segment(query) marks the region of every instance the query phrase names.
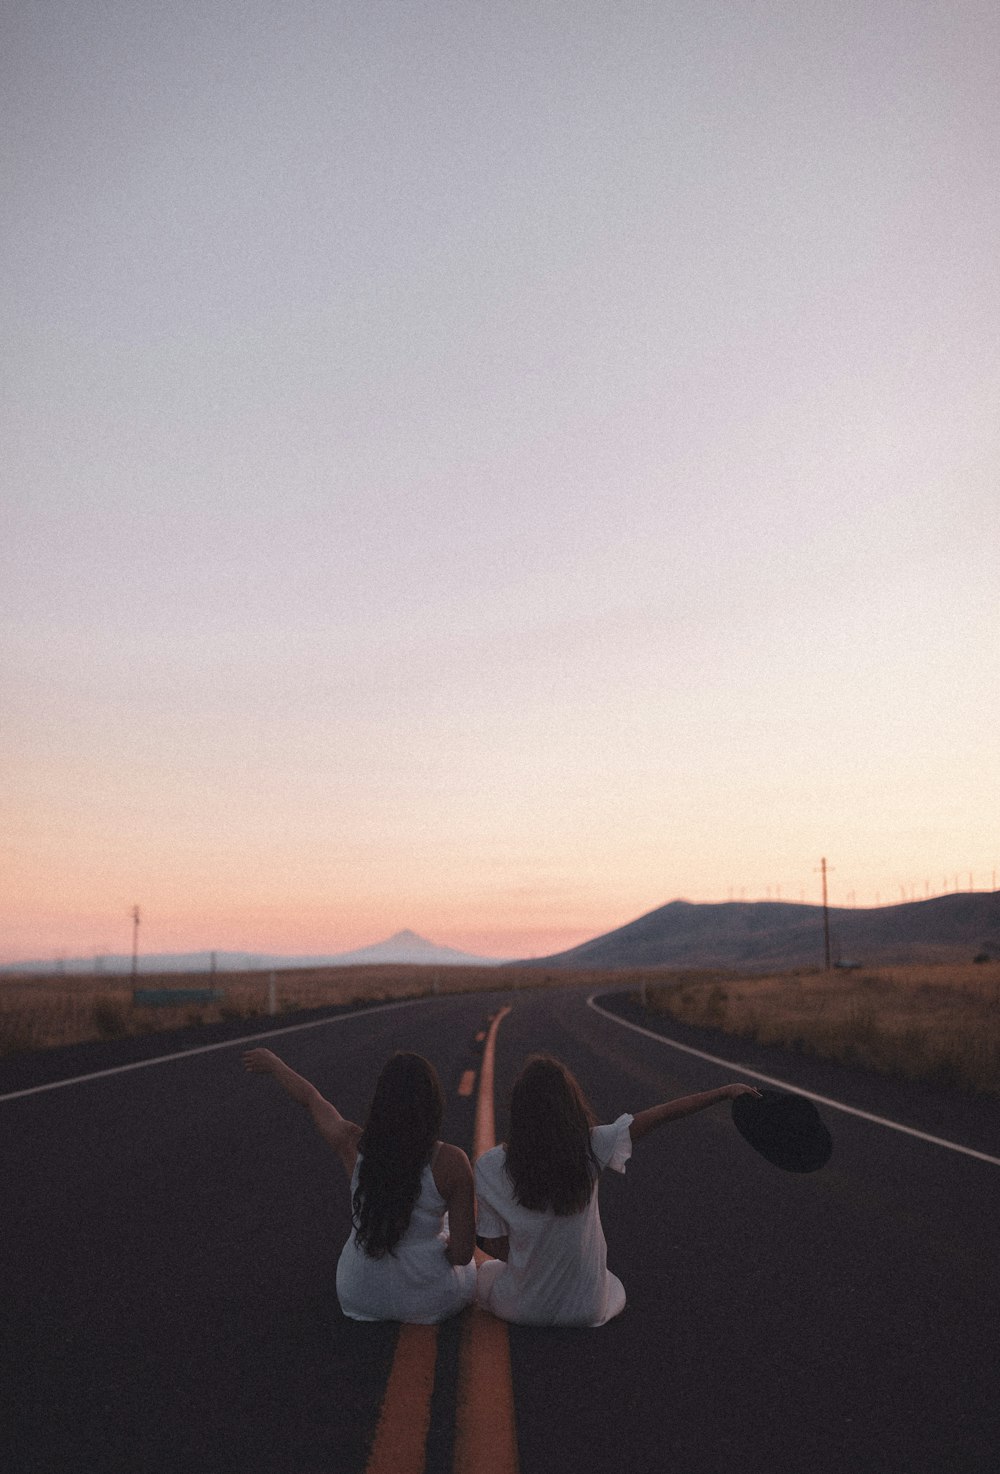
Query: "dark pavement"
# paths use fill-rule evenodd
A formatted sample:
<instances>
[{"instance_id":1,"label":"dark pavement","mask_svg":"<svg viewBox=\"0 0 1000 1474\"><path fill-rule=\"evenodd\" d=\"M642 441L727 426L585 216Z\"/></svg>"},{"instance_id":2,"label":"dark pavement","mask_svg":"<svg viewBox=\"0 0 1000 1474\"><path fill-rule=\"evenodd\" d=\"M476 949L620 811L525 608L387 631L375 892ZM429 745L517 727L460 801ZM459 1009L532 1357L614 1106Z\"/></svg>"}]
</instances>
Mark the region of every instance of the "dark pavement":
<instances>
[{"instance_id":1,"label":"dark pavement","mask_svg":"<svg viewBox=\"0 0 1000 1474\"><path fill-rule=\"evenodd\" d=\"M621 1318L596 1331L510 1329L522 1474L729 1473L995 1474L1000 1430L995 1381L1000 1358L999 1168L838 1113L823 1112L836 1142L830 1165L812 1176L785 1175L752 1154L721 1107L659 1131L640 1144L624 1179L608 1173L600 1191L611 1266L624 1282L629 1304ZM3 1467L13 1474L361 1474L394 1347L395 1327L349 1323L335 1304L333 1270L349 1224L348 1192L339 1165L300 1111L267 1080L243 1074L236 1045L1 1103ZM724 1082L726 1072L629 1031L587 1008L584 994L573 991L428 999L278 1036L270 1044L353 1118L361 1120L379 1065L394 1047L418 1048L438 1065L449 1099L444 1135L469 1148L474 1103L455 1094L462 1071L477 1063L476 1032L505 995L515 1007L497 1036L498 1136L504 1132L504 1095L525 1053L548 1048L576 1070L601 1119ZM850 1103L928 1129L931 1116L985 1151L1000 1109L953 1102L949 1112L918 1087L891 1087L795 1057L785 1061L798 1082L832 1096L852 1090ZM147 1046L125 1041L0 1064L0 1092L137 1058ZM459 1327L442 1327L427 1467L431 1474L449 1471ZM223 1039L195 1030L156 1041L166 1051ZM710 1052L736 1053L735 1043L713 1039Z\"/></svg>"}]
</instances>

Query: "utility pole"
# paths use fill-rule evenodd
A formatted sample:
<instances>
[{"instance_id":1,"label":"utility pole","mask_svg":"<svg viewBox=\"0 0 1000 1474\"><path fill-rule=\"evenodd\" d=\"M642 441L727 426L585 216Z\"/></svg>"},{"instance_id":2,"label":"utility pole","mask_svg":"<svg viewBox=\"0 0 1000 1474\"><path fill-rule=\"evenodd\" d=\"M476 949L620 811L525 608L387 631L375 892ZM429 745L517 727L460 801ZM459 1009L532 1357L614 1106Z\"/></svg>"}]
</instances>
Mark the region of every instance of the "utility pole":
<instances>
[{"instance_id":1,"label":"utility pole","mask_svg":"<svg viewBox=\"0 0 1000 1474\"><path fill-rule=\"evenodd\" d=\"M829 971L831 967L831 954L828 909L827 873L827 862L824 856L821 861L823 912L825 970Z\"/></svg>"},{"instance_id":2,"label":"utility pole","mask_svg":"<svg viewBox=\"0 0 1000 1474\"><path fill-rule=\"evenodd\" d=\"M133 935L131 976L134 985L136 980L138 968L138 931L141 917L140 914L140 908L137 903L132 909Z\"/></svg>"}]
</instances>

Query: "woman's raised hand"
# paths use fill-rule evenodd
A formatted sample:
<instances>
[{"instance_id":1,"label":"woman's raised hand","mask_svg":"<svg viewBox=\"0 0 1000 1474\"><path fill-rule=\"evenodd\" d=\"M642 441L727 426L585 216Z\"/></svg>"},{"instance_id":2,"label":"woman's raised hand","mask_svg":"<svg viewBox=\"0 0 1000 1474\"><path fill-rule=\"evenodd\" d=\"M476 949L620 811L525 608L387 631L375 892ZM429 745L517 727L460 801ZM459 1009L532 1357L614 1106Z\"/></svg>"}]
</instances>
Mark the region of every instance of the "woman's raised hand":
<instances>
[{"instance_id":1,"label":"woman's raised hand","mask_svg":"<svg viewBox=\"0 0 1000 1474\"><path fill-rule=\"evenodd\" d=\"M265 1048L257 1048L243 1053L242 1059L244 1067L247 1071L259 1073L273 1073L275 1068L282 1063L273 1052Z\"/></svg>"},{"instance_id":2,"label":"woman's raised hand","mask_svg":"<svg viewBox=\"0 0 1000 1474\"><path fill-rule=\"evenodd\" d=\"M741 1096L749 1094L757 1098L761 1098L761 1092L755 1088L745 1084L738 1083L734 1083L724 1087L726 1099L735 1099Z\"/></svg>"}]
</instances>

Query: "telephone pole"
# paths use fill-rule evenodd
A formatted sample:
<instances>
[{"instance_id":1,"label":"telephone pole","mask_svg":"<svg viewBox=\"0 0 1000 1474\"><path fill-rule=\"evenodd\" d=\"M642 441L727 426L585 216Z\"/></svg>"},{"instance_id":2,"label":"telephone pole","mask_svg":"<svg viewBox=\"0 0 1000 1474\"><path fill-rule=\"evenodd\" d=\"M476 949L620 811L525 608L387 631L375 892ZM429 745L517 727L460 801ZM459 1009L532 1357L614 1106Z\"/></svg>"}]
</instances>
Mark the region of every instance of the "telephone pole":
<instances>
[{"instance_id":1,"label":"telephone pole","mask_svg":"<svg viewBox=\"0 0 1000 1474\"><path fill-rule=\"evenodd\" d=\"M140 908L137 904L133 906L131 914L133 925L132 960L131 975L134 984L137 976L138 942L138 932L140 921Z\"/></svg>"},{"instance_id":2,"label":"telephone pole","mask_svg":"<svg viewBox=\"0 0 1000 1474\"><path fill-rule=\"evenodd\" d=\"M825 970L829 971L831 967L831 954L828 909L827 870L827 862L825 856L821 860L823 915L824 939L824 948Z\"/></svg>"}]
</instances>

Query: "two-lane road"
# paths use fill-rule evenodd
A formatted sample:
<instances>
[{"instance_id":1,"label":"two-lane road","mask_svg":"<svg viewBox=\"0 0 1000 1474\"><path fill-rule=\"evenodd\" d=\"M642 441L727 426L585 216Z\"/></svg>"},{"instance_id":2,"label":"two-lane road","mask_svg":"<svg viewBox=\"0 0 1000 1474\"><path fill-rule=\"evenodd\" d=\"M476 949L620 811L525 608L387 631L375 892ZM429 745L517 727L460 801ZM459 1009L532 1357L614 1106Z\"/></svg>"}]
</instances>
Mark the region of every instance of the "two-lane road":
<instances>
[{"instance_id":1,"label":"two-lane road","mask_svg":"<svg viewBox=\"0 0 1000 1474\"><path fill-rule=\"evenodd\" d=\"M509 1330L521 1474L606 1474L612 1470L774 1474L852 1470L939 1474L994 1474L1000 1437L995 1381L1000 1345L997 1258L1000 1167L848 1115L825 1113L837 1143L830 1166L807 1178L778 1173L746 1148L722 1107L656 1133L640 1145L624 1179L608 1173L600 1191L611 1264L629 1293L626 1313L599 1331ZM356 1325L340 1315L332 1286L336 1259L349 1228L349 1198L337 1164L296 1107L264 1080L242 1074L237 1044L0 1102L3 1183L3 1429L11 1474L181 1474L363 1474L396 1344L396 1327ZM436 999L339 1018L275 1037L273 1047L359 1120L381 1061L395 1047L417 1048L437 1064L449 1098L444 1135L471 1149L474 1095L458 1093L480 1061L482 1027L503 1000L514 1006L497 1034L497 1135L504 1135L506 1091L526 1052L550 1049L575 1069L602 1120L723 1081L726 1071L633 1031L590 1008L585 994L570 990ZM426 1461L430 1474L451 1471L462 1329L457 1321L441 1328ZM80 1050L66 1070L85 1075Z\"/></svg>"}]
</instances>

